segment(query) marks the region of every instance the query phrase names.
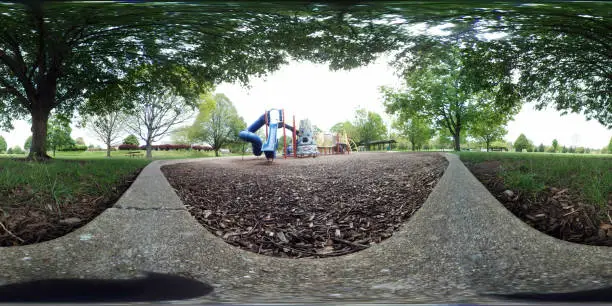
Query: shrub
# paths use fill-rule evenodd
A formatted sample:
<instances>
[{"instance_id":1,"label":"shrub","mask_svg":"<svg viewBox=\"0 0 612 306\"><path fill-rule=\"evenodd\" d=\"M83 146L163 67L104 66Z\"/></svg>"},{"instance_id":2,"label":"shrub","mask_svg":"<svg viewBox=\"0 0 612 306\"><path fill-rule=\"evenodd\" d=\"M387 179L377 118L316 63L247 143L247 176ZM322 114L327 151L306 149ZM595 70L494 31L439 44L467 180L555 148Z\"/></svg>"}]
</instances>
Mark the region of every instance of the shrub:
<instances>
[{"instance_id":1,"label":"shrub","mask_svg":"<svg viewBox=\"0 0 612 306\"><path fill-rule=\"evenodd\" d=\"M59 151L85 151L89 148L85 145L80 145L76 144L68 147L63 147L58 150Z\"/></svg>"},{"instance_id":2,"label":"shrub","mask_svg":"<svg viewBox=\"0 0 612 306\"><path fill-rule=\"evenodd\" d=\"M11 151L12 152L7 154L25 154L25 152L20 146L16 146L14 147L9 149L9 151Z\"/></svg>"},{"instance_id":3,"label":"shrub","mask_svg":"<svg viewBox=\"0 0 612 306\"><path fill-rule=\"evenodd\" d=\"M585 153L585 148L583 147L577 147L575 150L576 153L583 154Z\"/></svg>"},{"instance_id":4,"label":"shrub","mask_svg":"<svg viewBox=\"0 0 612 306\"><path fill-rule=\"evenodd\" d=\"M120 150L139 150L139 146L138 145L126 144L122 144L118 146L119 151Z\"/></svg>"},{"instance_id":5,"label":"shrub","mask_svg":"<svg viewBox=\"0 0 612 306\"><path fill-rule=\"evenodd\" d=\"M196 146L192 146L193 151L194 150L201 151L211 151L213 148L209 146L194 145Z\"/></svg>"}]
</instances>

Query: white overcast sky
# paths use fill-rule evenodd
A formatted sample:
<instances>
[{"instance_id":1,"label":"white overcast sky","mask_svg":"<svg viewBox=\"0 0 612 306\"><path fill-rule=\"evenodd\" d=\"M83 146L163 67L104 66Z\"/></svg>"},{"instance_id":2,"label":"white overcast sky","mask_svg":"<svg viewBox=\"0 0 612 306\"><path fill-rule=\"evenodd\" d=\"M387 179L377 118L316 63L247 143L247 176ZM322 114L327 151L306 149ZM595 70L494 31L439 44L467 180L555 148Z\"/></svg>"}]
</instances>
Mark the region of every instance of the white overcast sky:
<instances>
[{"instance_id":1,"label":"white overcast sky","mask_svg":"<svg viewBox=\"0 0 612 306\"><path fill-rule=\"evenodd\" d=\"M250 88L245 88L237 84L220 84L215 92L226 94L235 105L240 115L250 124L268 108L284 108L288 117L295 115L297 123L301 119L308 118L314 124L326 131L335 123L353 118L354 110L360 107L380 113L388 123L389 117L385 115L381 97L378 88L383 85L398 87L401 83L382 58L375 63L368 66L348 71L330 71L326 65L319 65L306 62L293 62L266 77L252 80ZM514 141L522 132L537 145L541 143L548 145L556 138L561 145L585 146L593 148L602 148L608 144L612 131L595 121L586 121L583 115L573 114L563 116L558 112L551 109L540 111L533 110L533 105L526 104L512 122L508 124L507 140ZM24 121L14 121L15 130L1 132L10 147L17 145L22 146L25 140L30 134L30 125ZM83 137L87 144L101 144L90 132L73 126L72 138ZM170 142L169 137L161 142Z\"/></svg>"}]
</instances>

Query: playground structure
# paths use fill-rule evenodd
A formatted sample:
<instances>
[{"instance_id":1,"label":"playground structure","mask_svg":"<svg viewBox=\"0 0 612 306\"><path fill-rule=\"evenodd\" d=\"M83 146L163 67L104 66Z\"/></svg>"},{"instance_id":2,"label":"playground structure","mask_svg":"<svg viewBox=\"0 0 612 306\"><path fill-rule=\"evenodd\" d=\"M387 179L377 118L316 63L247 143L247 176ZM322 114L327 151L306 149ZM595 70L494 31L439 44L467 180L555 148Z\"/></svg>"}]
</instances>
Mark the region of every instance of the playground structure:
<instances>
[{"instance_id":1,"label":"playground structure","mask_svg":"<svg viewBox=\"0 0 612 306\"><path fill-rule=\"evenodd\" d=\"M252 153L256 156L265 155L267 160L271 161L276 158L276 152L278 148L278 129L282 127L283 142L283 146L282 150L284 158L293 157L315 157L321 154L344 154L350 152L349 139L345 133L339 133L335 135L328 133L322 133L314 134L310 121L307 119L300 120L299 130L295 128L295 117L294 115L292 125L287 124L284 109L270 109L263 114L253 123L244 130L239 133L239 138L252 144ZM265 143L256 133L261 127L265 127ZM291 133L291 144L287 144L287 128Z\"/></svg>"},{"instance_id":2,"label":"playground structure","mask_svg":"<svg viewBox=\"0 0 612 306\"><path fill-rule=\"evenodd\" d=\"M335 154L350 154L351 148L349 141L350 141L345 131L344 132L334 134L330 133L319 133L317 136L318 149L320 153L324 155Z\"/></svg>"}]
</instances>

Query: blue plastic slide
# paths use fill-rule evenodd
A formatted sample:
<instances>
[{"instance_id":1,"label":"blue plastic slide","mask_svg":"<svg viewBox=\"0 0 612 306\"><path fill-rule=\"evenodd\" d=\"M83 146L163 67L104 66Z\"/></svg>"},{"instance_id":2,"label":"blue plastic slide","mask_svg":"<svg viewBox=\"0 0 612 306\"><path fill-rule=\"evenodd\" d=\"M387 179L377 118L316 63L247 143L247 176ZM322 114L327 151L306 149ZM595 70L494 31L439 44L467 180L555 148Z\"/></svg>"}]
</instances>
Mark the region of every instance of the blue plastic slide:
<instances>
[{"instance_id":1,"label":"blue plastic slide","mask_svg":"<svg viewBox=\"0 0 612 306\"><path fill-rule=\"evenodd\" d=\"M287 124L282 123L281 112L278 110L271 110L267 112L269 121L268 123L269 127L268 133L268 137L264 143L262 143L262 139L254 133L266 124L266 120L265 115L260 116L258 119L245 130L239 133L239 138L245 141L252 143L252 151L255 156L260 156L263 152L268 159L274 159L278 143L277 136L278 132L278 128L286 128L293 132L293 127Z\"/></svg>"},{"instance_id":2,"label":"blue plastic slide","mask_svg":"<svg viewBox=\"0 0 612 306\"><path fill-rule=\"evenodd\" d=\"M255 156L260 156L262 153L262 140L255 132L261 128L265 123L265 115L263 115L259 118L245 130L239 133L239 138L245 141L252 143L252 151Z\"/></svg>"},{"instance_id":3,"label":"blue plastic slide","mask_svg":"<svg viewBox=\"0 0 612 306\"><path fill-rule=\"evenodd\" d=\"M269 127L268 136L268 137L267 141L263 144L262 149L267 159L273 158L275 158L275 155L278 143L276 134L277 136L278 123L271 123Z\"/></svg>"}]
</instances>

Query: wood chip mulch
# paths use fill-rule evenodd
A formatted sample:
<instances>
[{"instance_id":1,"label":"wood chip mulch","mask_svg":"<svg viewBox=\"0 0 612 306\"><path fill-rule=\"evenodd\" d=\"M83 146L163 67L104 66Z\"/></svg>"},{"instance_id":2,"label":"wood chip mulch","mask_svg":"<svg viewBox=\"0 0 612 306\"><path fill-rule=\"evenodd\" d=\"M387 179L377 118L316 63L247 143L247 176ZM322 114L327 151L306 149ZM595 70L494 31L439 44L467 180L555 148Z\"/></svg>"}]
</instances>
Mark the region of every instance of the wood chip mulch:
<instances>
[{"instance_id":1,"label":"wood chip mulch","mask_svg":"<svg viewBox=\"0 0 612 306\"><path fill-rule=\"evenodd\" d=\"M248 156L243 159L230 159L165 166L162 170L175 190L193 216L208 230L228 243L256 253L273 256L294 258L311 257L317 258L343 255L361 250L390 237L423 204L443 173L448 163L445 158L437 154L369 153L347 155L323 156L312 158L277 160L270 164L263 159Z\"/></svg>"}]
</instances>

